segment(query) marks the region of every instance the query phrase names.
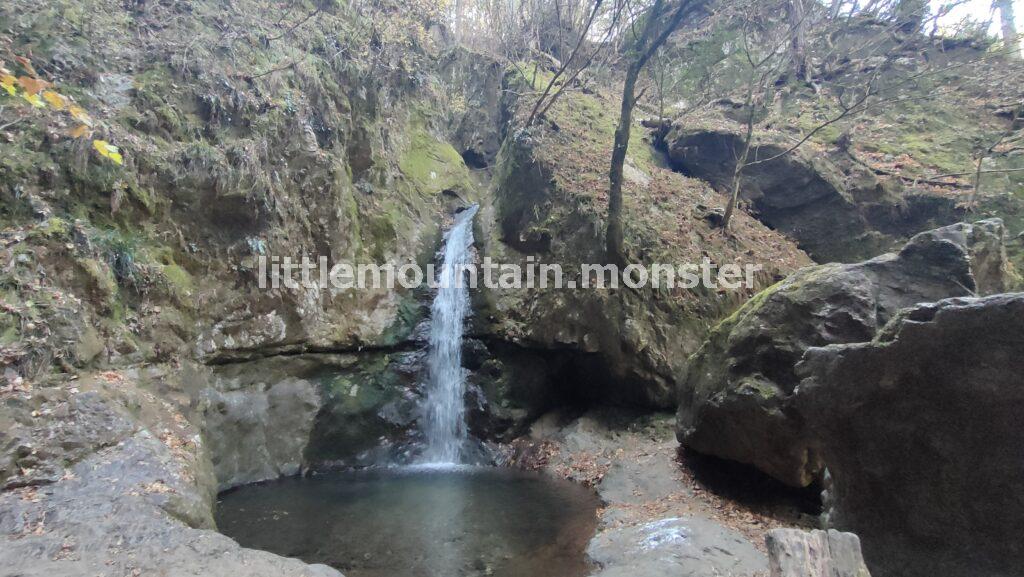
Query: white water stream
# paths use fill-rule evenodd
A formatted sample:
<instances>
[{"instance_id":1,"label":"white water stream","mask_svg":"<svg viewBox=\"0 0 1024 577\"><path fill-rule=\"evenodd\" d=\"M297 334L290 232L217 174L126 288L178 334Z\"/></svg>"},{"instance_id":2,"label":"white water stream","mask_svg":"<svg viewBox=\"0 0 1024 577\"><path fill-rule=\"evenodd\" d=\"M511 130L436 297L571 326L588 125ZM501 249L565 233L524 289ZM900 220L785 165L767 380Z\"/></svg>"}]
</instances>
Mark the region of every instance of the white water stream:
<instances>
[{"instance_id":1,"label":"white water stream","mask_svg":"<svg viewBox=\"0 0 1024 577\"><path fill-rule=\"evenodd\" d=\"M424 401L421 426L425 436L426 447L420 461L425 464L456 464L461 462L463 448L467 439L464 399L465 383L461 357L464 320L470 306L464 274L465 266L471 264L471 247L473 243L472 224L478 207L474 205L458 214L452 227L445 236L442 265L438 278L438 289L431 308L431 328L429 344L427 393Z\"/></svg>"}]
</instances>

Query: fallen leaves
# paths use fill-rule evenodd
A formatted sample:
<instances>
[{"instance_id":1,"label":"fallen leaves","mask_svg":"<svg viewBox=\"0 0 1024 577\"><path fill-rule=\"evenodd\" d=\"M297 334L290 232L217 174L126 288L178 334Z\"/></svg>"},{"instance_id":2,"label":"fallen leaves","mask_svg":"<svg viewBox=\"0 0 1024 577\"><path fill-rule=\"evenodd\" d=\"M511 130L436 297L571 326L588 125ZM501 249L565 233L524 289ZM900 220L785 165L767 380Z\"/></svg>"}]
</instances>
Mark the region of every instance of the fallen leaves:
<instances>
[{"instance_id":1,"label":"fallen leaves","mask_svg":"<svg viewBox=\"0 0 1024 577\"><path fill-rule=\"evenodd\" d=\"M125 381L125 377L121 373L114 371L103 371L98 374L98 377L110 384L119 384Z\"/></svg>"},{"instance_id":2,"label":"fallen leaves","mask_svg":"<svg viewBox=\"0 0 1024 577\"><path fill-rule=\"evenodd\" d=\"M82 124L72 129L68 132L68 136L72 138L80 138L91 134L91 131L88 125Z\"/></svg>"},{"instance_id":3,"label":"fallen leaves","mask_svg":"<svg viewBox=\"0 0 1024 577\"><path fill-rule=\"evenodd\" d=\"M46 106L44 102L40 98L37 94L27 93L22 94L22 98L25 100L35 108L45 108Z\"/></svg>"},{"instance_id":4,"label":"fallen leaves","mask_svg":"<svg viewBox=\"0 0 1024 577\"><path fill-rule=\"evenodd\" d=\"M50 83L44 80L38 78L26 76L22 76L17 79L18 83L24 90L27 95L37 95L45 89L50 86Z\"/></svg>"},{"instance_id":5,"label":"fallen leaves","mask_svg":"<svg viewBox=\"0 0 1024 577\"><path fill-rule=\"evenodd\" d=\"M0 86L11 96L17 96L17 87L16 89L17 80L14 76L8 73L0 74Z\"/></svg>"},{"instance_id":6,"label":"fallen leaves","mask_svg":"<svg viewBox=\"0 0 1024 577\"><path fill-rule=\"evenodd\" d=\"M98 140L93 140L93 146L101 155L111 160L119 165L123 165L123 158L118 147L112 145L106 141L97 139Z\"/></svg>"},{"instance_id":7,"label":"fallen leaves","mask_svg":"<svg viewBox=\"0 0 1024 577\"><path fill-rule=\"evenodd\" d=\"M23 57L14 57L28 74L16 76L0 63L0 86L9 96L21 98L35 109L44 109L51 108L59 112L64 111L78 124L66 134L72 138L91 138L95 124L92 118L84 108L74 103L72 99L53 89L53 84L39 77L29 60ZM118 165L123 165L124 159L120 148L104 140L92 140L93 146L100 155Z\"/></svg>"},{"instance_id":8,"label":"fallen leaves","mask_svg":"<svg viewBox=\"0 0 1024 577\"><path fill-rule=\"evenodd\" d=\"M72 118L85 125L91 127L93 126L93 120L83 108L75 104L70 104L68 107L68 111Z\"/></svg>"},{"instance_id":9,"label":"fallen leaves","mask_svg":"<svg viewBox=\"0 0 1024 577\"><path fill-rule=\"evenodd\" d=\"M49 91L43 91L42 96L44 100L57 110L63 110L68 107L69 101L66 97L56 92L47 90Z\"/></svg>"},{"instance_id":10,"label":"fallen leaves","mask_svg":"<svg viewBox=\"0 0 1024 577\"><path fill-rule=\"evenodd\" d=\"M30 60L24 57L20 56L15 56L14 59L28 72L33 76L38 76Z\"/></svg>"}]
</instances>

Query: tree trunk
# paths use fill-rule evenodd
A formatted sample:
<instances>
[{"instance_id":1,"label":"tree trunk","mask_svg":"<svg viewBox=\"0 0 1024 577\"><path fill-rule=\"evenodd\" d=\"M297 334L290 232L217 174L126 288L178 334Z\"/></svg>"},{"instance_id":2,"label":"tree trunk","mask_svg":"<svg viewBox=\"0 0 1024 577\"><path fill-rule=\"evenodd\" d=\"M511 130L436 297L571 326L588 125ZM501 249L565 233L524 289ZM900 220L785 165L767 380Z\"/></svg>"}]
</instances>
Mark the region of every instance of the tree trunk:
<instances>
[{"instance_id":1,"label":"tree trunk","mask_svg":"<svg viewBox=\"0 0 1024 577\"><path fill-rule=\"evenodd\" d=\"M810 79L807 68L806 43L806 30L804 0L789 0L786 4L786 10L792 36L790 45L792 77L801 82L806 82Z\"/></svg>"},{"instance_id":2,"label":"tree trunk","mask_svg":"<svg viewBox=\"0 0 1024 577\"><path fill-rule=\"evenodd\" d=\"M624 241L623 204L623 191L624 165L630 137L633 110L636 103L635 89L638 78L644 67L650 59L680 25L686 16L702 6L706 0L680 0L670 17L661 25L662 17L665 13L665 0L656 0L647 12L646 22L638 40L637 48L631 51L632 55L625 79L619 123L615 133L611 166L609 172L610 187L609 194L608 223L606 237L606 252L609 262L621 265L626 263Z\"/></svg>"},{"instance_id":3,"label":"tree trunk","mask_svg":"<svg viewBox=\"0 0 1024 577\"><path fill-rule=\"evenodd\" d=\"M1013 0L996 0L995 5L999 9L1002 35L1009 56L1017 59L1021 58L1021 49L1015 22L1015 18L1013 4Z\"/></svg>"},{"instance_id":4,"label":"tree trunk","mask_svg":"<svg viewBox=\"0 0 1024 577\"><path fill-rule=\"evenodd\" d=\"M751 72L745 104L748 110L748 114L742 152L737 159L733 177L731 194L723 217L722 228L727 231L738 201L742 179L742 173L749 158L753 137L753 131L755 115L754 98L756 70Z\"/></svg>"},{"instance_id":5,"label":"tree trunk","mask_svg":"<svg viewBox=\"0 0 1024 577\"><path fill-rule=\"evenodd\" d=\"M620 266L626 263L624 244L623 203L623 193L624 165L631 131L632 113L635 103L635 87L641 68L638 62L634 62L628 70L625 81L619 122L614 135L614 144L609 175L610 183L606 250L609 261Z\"/></svg>"}]
</instances>

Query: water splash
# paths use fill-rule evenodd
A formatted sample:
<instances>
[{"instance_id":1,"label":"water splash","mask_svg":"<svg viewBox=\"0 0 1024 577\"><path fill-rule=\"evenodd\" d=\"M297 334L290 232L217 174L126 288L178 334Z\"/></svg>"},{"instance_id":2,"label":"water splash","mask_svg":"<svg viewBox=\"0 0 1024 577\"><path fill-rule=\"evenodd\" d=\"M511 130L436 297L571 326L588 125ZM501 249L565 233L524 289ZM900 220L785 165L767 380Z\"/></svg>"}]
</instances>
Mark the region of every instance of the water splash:
<instances>
[{"instance_id":1,"label":"water splash","mask_svg":"<svg viewBox=\"0 0 1024 577\"><path fill-rule=\"evenodd\" d=\"M424 400L422 426L427 445L421 459L423 463L455 464L460 462L468 433L465 418L464 394L465 386L461 357L464 319L469 309L469 296L463 275L466 265L471 264L470 248L473 243L472 222L479 207L475 205L458 214L452 227L445 236L442 267L438 279L438 289L431 308L431 328L429 343L427 394Z\"/></svg>"}]
</instances>

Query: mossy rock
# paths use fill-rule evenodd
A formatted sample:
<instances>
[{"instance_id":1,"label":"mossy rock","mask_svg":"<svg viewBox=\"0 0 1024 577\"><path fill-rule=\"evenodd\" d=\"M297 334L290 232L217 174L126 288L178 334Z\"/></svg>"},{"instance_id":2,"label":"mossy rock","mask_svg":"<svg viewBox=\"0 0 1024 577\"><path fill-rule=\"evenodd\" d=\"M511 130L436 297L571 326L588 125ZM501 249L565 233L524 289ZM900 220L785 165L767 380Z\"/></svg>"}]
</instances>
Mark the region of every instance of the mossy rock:
<instances>
[{"instance_id":1,"label":"mossy rock","mask_svg":"<svg viewBox=\"0 0 1024 577\"><path fill-rule=\"evenodd\" d=\"M822 464L791 405L800 381L795 368L808 348L871 341L885 322L903 308L914 304L1001 290L1004 259L1002 222L982 221L973 225L957 224L917 235L900 251L855 264L830 264L805 268L760 293L716 327L699 351L692 356L682 388L678 418L680 441L695 451L753 465L783 482L798 487L807 486L821 474Z\"/></svg>"},{"instance_id":2,"label":"mossy rock","mask_svg":"<svg viewBox=\"0 0 1024 577\"><path fill-rule=\"evenodd\" d=\"M399 162L400 170L413 184L420 193L426 195L434 195L444 191L451 191L464 194L469 192L472 188L469 171L462 157L451 144L442 141L430 134L425 128L417 127L413 129L408 149Z\"/></svg>"},{"instance_id":3,"label":"mossy rock","mask_svg":"<svg viewBox=\"0 0 1024 577\"><path fill-rule=\"evenodd\" d=\"M114 307L118 294L118 284L113 272L107 264L92 258L85 258L75 260L76 267L84 276L85 284L87 292L94 305L98 306L102 310L111 311Z\"/></svg>"}]
</instances>

